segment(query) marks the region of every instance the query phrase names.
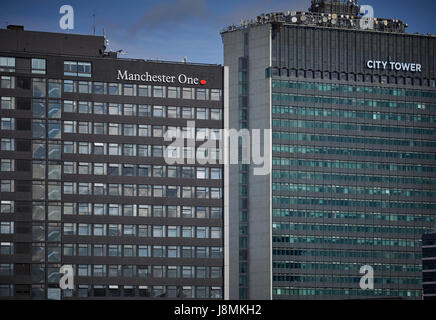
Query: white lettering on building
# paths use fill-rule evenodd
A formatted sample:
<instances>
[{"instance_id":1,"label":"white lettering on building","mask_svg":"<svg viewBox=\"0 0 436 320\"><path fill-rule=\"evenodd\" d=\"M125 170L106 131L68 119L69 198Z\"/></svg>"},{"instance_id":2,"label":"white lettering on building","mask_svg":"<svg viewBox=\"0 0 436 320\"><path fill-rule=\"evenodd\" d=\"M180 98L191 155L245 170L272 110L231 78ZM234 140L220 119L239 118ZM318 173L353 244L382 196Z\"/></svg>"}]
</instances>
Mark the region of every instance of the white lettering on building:
<instances>
[{"instance_id":1,"label":"white lettering on building","mask_svg":"<svg viewBox=\"0 0 436 320\"><path fill-rule=\"evenodd\" d=\"M368 60L366 64L367 68L375 70L385 70L396 71L417 72L422 72L422 65L417 63L392 62L385 61L369 60Z\"/></svg>"},{"instance_id":2,"label":"white lettering on building","mask_svg":"<svg viewBox=\"0 0 436 320\"><path fill-rule=\"evenodd\" d=\"M165 83L174 84L177 78L178 84L197 85L201 84L200 79L196 78L189 77L185 74L181 74L177 76L161 75L152 75L147 72L143 74L135 73L129 73L128 70L117 70L117 80L132 81L148 82L157 83Z\"/></svg>"}]
</instances>

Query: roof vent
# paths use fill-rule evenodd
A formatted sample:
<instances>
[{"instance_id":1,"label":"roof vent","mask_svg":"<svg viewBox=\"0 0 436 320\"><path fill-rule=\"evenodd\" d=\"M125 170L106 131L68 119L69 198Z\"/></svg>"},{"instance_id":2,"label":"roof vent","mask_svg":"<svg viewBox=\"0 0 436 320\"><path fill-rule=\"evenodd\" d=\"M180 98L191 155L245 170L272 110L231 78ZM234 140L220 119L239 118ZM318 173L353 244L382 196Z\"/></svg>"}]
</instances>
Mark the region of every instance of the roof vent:
<instances>
[{"instance_id":1,"label":"roof vent","mask_svg":"<svg viewBox=\"0 0 436 320\"><path fill-rule=\"evenodd\" d=\"M7 30L13 30L24 31L24 26L20 25L8 25L7 28Z\"/></svg>"}]
</instances>

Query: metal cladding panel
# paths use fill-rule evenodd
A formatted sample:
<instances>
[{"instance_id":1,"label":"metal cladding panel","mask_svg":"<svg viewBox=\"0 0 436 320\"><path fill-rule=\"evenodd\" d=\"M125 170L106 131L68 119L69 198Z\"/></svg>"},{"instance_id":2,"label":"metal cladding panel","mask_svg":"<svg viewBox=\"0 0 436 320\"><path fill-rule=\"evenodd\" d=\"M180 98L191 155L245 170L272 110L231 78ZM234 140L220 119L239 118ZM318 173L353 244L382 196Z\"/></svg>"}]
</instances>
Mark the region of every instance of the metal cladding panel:
<instances>
[{"instance_id":1,"label":"metal cladding panel","mask_svg":"<svg viewBox=\"0 0 436 320\"><path fill-rule=\"evenodd\" d=\"M366 65L367 60L374 60L411 63L417 63L422 65L422 72L418 75L423 78L435 78L435 72L436 58L434 54L436 47L436 37L419 35L339 29L295 26L283 24L273 24L273 67L296 69L343 72L348 73L371 73L380 74L379 70L369 70ZM385 70L387 75L410 76L410 72Z\"/></svg>"}]
</instances>

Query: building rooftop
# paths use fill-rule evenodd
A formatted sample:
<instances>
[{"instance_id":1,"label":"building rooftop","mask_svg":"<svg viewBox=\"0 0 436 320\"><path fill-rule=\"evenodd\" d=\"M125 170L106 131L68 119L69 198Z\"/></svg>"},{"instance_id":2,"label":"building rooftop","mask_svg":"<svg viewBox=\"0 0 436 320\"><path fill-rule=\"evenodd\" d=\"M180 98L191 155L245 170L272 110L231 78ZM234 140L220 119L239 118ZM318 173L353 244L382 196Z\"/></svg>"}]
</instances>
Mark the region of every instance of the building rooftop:
<instances>
[{"instance_id":1,"label":"building rooftop","mask_svg":"<svg viewBox=\"0 0 436 320\"><path fill-rule=\"evenodd\" d=\"M241 21L240 26L233 25L224 29L221 33L231 32L237 30L247 28L251 26L273 23L308 26L323 27L341 29L365 30L394 33L405 33L408 25L401 20L382 18L367 18L365 15L365 6L359 6L357 0L312 0L311 5L307 12L296 11L276 12L261 14L254 19Z\"/></svg>"}]
</instances>

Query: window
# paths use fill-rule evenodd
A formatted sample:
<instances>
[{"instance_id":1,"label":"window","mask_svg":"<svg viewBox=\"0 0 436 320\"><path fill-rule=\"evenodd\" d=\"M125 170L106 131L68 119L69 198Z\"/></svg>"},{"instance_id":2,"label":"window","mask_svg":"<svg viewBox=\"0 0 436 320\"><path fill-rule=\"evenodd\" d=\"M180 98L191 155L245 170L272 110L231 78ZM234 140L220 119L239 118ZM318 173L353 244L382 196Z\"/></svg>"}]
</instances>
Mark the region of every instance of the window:
<instances>
[{"instance_id":1,"label":"window","mask_svg":"<svg viewBox=\"0 0 436 320\"><path fill-rule=\"evenodd\" d=\"M13 57L0 57L0 71L5 72L15 72L15 58Z\"/></svg>"},{"instance_id":2,"label":"window","mask_svg":"<svg viewBox=\"0 0 436 320\"><path fill-rule=\"evenodd\" d=\"M44 79L33 78L33 96L36 97L46 97L46 80Z\"/></svg>"},{"instance_id":3,"label":"window","mask_svg":"<svg viewBox=\"0 0 436 320\"><path fill-rule=\"evenodd\" d=\"M13 172L14 170L14 160L8 159L1 159L1 164L0 171L3 172Z\"/></svg>"},{"instance_id":4,"label":"window","mask_svg":"<svg viewBox=\"0 0 436 320\"><path fill-rule=\"evenodd\" d=\"M221 199L222 197L222 189L220 188L211 188L211 199Z\"/></svg>"},{"instance_id":5,"label":"window","mask_svg":"<svg viewBox=\"0 0 436 320\"><path fill-rule=\"evenodd\" d=\"M211 109L211 120L222 120L222 113L220 109Z\"/></svg>"},{"instance_id":6,"label":"window","mask_svg":"<svg viewBox=\"0 0 436 320\"><path fill-rule=\"evenodd\" d=\"M76 121L64 121L63 126L64 133L76 133Z\"/></svg>"},{"instance_id":7,"label":"window","mask_svg":"<svg viewBox=\"0 0 436 320\"><path fill-rule=\"evenodd\" d=\"M61 80L49 80L48 83L48 97L51 98L61 98L61 88L62 84Z\"/></svg>"},{"instance_id":8,"label":"window","mask_svg":"<svg viewBox=\"0 0 436 320\"><path fill-rule=\"evenodd\" d=\"M153 109L153 117L155 117L164 118L165 116L165 107L163 106L154 106Z\"/></svg>"},{"instance_id":9,"label":"window","mask_svg":"<svg viewBox=\"0 0 436 320\"><path fill-rule=\"evenodd\" d=\"M168 118L180 118L180 107L167 107L168 114Z\"/></svg>"},{"instance_id":10,"label":"window","mask_svg":"<svg viewBox=\"0 0 436 320\"><path fill-rule=\"evenodd\" d=\"M1 142L0 149L2 151L14 151L14 145L15 147L14 140L14 139L5 138L1 138Z\"/></svg>"},{"instance_id":11,"label":"window","mask_svg":"<svg viewBox=\"0 0 436 320\"><path fill-rule=\"evenodd\" d=\"M184 206L182 209L182 218L194 218L194 207L192 207Z\"/></svg>"},{"instance_id":12,"label":"window","mask_svg":"<svg viewBox=\"0 0 436 320\"><path fill-rule=\"evenodd\" d=\"M193 119L194 117L194 109L190 107L183 107L182 110L182 118L185 119Z\"/></svg>"},{"instance_id":13,"label":"window","mask_svg":"<svg viewBox=\"0 0 436 320\"><path fill-rule=\"evenodd\" d=\"M107 105L106 103L102 103L94 102L94 114L103 114L101 115L107 114Z\"/></svg>"},{"instance_id":14,"label":"window","mask_svg":"<svg viewBox=\"0 0 436 320\"><path fill-rule=\"evenodd\" d=\"M209 98L209 89L199 88L197 88L196 93L197 96L196 97L197 100L208 100Z\"/></svg>"},{"instance_id":15,"label":"window","mask_svg":"<svg viewBox=\"0 0 436 320\"><path fill-rule=\"evenodd\" d=\"M14 77L6 76L1 76L0 84L0 88L7 89L13 89L15 88L15 84Z\"/></svg>"},{"instance_id":16,"label":"window","mask_svg":"<svg viewBox=\"0 0 436 320\"><path fill-rule=\"evenodd\" d=\"M2 117L1 120L0 125L0 129L3 130L14 130L15 128L15 119L13 118L6 118Z\"/></svg>"},{"instance_id":17,"label":"window","mask_svg":"<svg viewBox=\"0 0 436 320\"><path fill-rule=\"evenodd\" d=\"M132 104L124 104L124 110L123 114L126 116L136 116L136 105Z\"/></svg>"},{"instance_id":18,"label":"window","mask_svg":"<svg viewBox=\"0 0 436 320\"><path fill-rule=\"evenodd\" d=\"M92 84L91 82L83 81L79 81L78 85L79 91L79 93L90 94L92 93Z\"/></svg>"},{"instance_id":19,"label":"window","mask_svg":"<svg viewBox=\"0 0 436 320\"><path fill-rule=\"evenodd\" d=\"M77 91L77 82L72 80L64 80L64 92L69 93L76 93Z\"/></svg>"},{"instance_id":20,"label":"window","mask_svg":"<svg viewBox=\"0 0 436 320\"><path fill-rule=\"evenodd\" d=\"M109 94L112 95L121 95L121 84L115 83L109 83Z\"/></svg>"},{"instance_id":21,"label":"window","mask_svg":"<svg viewBox=\"0 0 436 320\"><path fill-rule=\"evenodd\" d=\"M0 222L0 234L13 234L14 230L14 222Z\"/></svg>"},{"instance_id":22,"label":"window","mask_svg":"<svg viewBox=\"0 0 436 320\"><path fill-rule=\"evenodd\" d=\"M68 76L91 77L92 67L90 62L83 62L69 61L65 61L64 64L64 76Z\"/></svg>"},{"instance_id":23,"label":"window","mask_svg":"<svg viewBox=\"0 0 436 320\"><path fill-rule=\"evenodd\" d=\"M150 117L151 115L151 106L149 105L139 105L138 108L138 115L141 116L146 117Z\"/></svg>"},{"instance_id":24,"label":"window","mask_svg":"<svg viewBox=\"0 0 436 320\"><path fill-rule=\"evenodd\" d=\"M33 120L32 125L32 133L33 131L32 137L34 138L41 139L45 139L46 135L46 128L45 121L37 120Z\"/></svg>"},{"instance_id":25,"label":"window","mask_svg":"<svg viewBox=\"0 0 436 320\"><path fill-rule=\"evenodd\" d=\"M211 89L211 100L214 101L219 101L221 100L222 92L220 89Z\"/></svg>"},{"instance_id":26,"label":"window","mask_svg":"<svg viewBox=\"0 0 436 320\"><path fill-rule=\"evenodd\" d=\"M195 92L194 88L183 88L183 99L194 99L194 90Z\"/></svg>"},{"instance_id":27,"label":"window","mask_svg":"<svg viewBox=\"0 0 436 320\"><path fill-rule=\"evenodd\" d=\"M136 125L134 124L124 124L123 127L123 132L124 136L136 136Z\"/></svg>"},{"instance_id":28,"label":"window","mask_svg":"<svg viewBox=\"0 0 436 320\"><path fill-rule=\"evenodd\" d=\"M151 147L148 145L138 145L138 156L143 157L150 157L151 153Z\"/></svg>"},{"instance_id":29,"label":"window","mask_svg":"<svg viewBox=\"0 0 436 320\"><path fill-rule=\"evenodd\" d=\"M45 74L46 68L46 63L45 59L32 59L32 73L41 74Z\"/></svg>"},{"instance_id":30,"label":"window","mask_svg":"<svg viewBox=\"0 0 436 320\"><path fill-rule=\"evenodd\" d=\"M122 106L123 105L119 104L110 103L109 106L109 115L121 115L122 113Z\"/></svg>"},{"instance_id":31,"label":"window","mask_svg":"<svg viewBox=\"0 0 436 320\"><path fill-rule=\"evenodd\" d=\"M181 97L181 88L179 87L168 87L168 98L180 99Z\"/></svg>"},{"instance_id":32,"label":"window","mask_svg":"<svg viewBox=\"0 0 436 320\"><path fill-rule=\"evenodd\" d=\"M15 98L11 97L1 97L0 106L1 109L6 110L10 110L15 109Z\"/></svg>"},{"instance_id":33,"label":"window","mask_svg":"<svg viewBox=\"0 0 436 320\"><path fill-rule=\"evenodd\" d=\"M208 120L209 113L209 109L205 108L197 108L197 119L200 120Z\"/></svg>"},{"instance_id":34,"label":"window","mask_svg":"<svg viewBox=\"0 0 436 320\"><path fill-rule=\"evenodd\" d=\"M139 125L138 130L138 135L141 137L146 137L150 135L150 125Z\"/></svg>"},{"instance_id":35,"label":"window","mask_svg":"<svg viewBox=\"0 0 436 320\"><path fill-rule=\"evenodd\" d=\"M56 118L58 119L61 118L61 105L60 101L50 100L49 99L48 110L48 117L53 119Z\"/></svg>"},{"instance_id":36,"label":"window","mask_svg":"<svg viewBox=\"0 0 436 320\"><path fill-rule=\"evenodd\" d=\"M94 93L97 94L107 94L107 84L102 82L94 82Z\"/></svg>"},{"instance_id":37,"label":"window","mask_svg":"<svg viewBox=\"0 0 436 320\"><path fill-rule=\"evenodd\" d=\"M65 61L64 64L64 75L69 76L77 76L77 62L67 61Z\"/></svg>"},{"instance_id":38,"label":"window","mask_svg":"<svg viewBox=\"0 0 436 320\"><path fill-rule=\"evenodd\" d=\"M222 172L221 168L211 168L211 179L218 180L222 179Z\"/></svg>"},{"instance_id":39,"label":"window","mask_svg":"<svg viewBox=\"0 0 436 320\"><path fill-rule=\"evenodd\" d=\"M95 122L94 125L94 134L99 135L106 135L107 133L107 124L105 123L99 123Z\"/></svg>"},{"instance_id":40,"label":"window","mask_svg":"<svg viewBox=\"0 0 436 320\"><path fill-rule=\"evenodd\" d=\"M124 144L123 147L123 155L126 156L136 156L136 145L134 144Z\"/></svg>"},{"instance_id":41,"label":"window","mask_svg":"<svg viewBox=\"0 0 436 320\"><path fill-rule=\"evenodd\" d=\"M222 237L222 232L221 227L212 227L211 230L211 238L214 239L221 239Z\"/></svg>"},{"instance_id":42,"label":"window","mask_svg":"<svg viewBox=\"0 0 436 320\"><path fill-rule=\"evenodd\" d=\"M64 112L75 113L77 112L76 103L75 101L66 101L68 100L64 101L64 105L63 110Z\"/></svg>"},{"instance_id":43,"label":"window","mask_svg":"<svg viewBox=\"0 0 436 320\"><path fill-rule=\"evenodd\" d=\"M151 86L147 85L139 85L138 88L138 96L146 97L150 97L151 95Z\"/></svg>"},{"instance_id":44,"label":"window","mask_svg":"<svg viewBox=\"0 0 436 320\"><path fill-rule=\"evenodd\" d=\"M45 100L41 99L33 99L32 102L32 109L33 117L38 118L45 118L46 116L46 105Z\"/></svg>"},{"instance_id":45,"label":"window","mask_svg":"<svg viewBox=\"0 0 436 320\"><path fill-rule=\"evenodd\" d=\"M153 89L153 97L158 98L164 98L166 97L166 93L165 91L166 87L162 86L154 86Z\"/></svg>"},{"instance_id":46,"label":"window","mask_svg":"<svg viewBox=\"0 0 436 320\"><path fill-rule=\"evenodd\" d=\"M123 90L124 96L136 96L136 89L138 87L134 84L123 84Z\"/></svg>"},{"instance_id":47,"label":"window","mask_svg":"<svg viewBox=\"0 0 436 320\"><path fill-rule=\"evenodd\" d=\"M121 133L121 124L113 123L109 123L109 135L120 135Z\"/></svg>"}]
</instances>

